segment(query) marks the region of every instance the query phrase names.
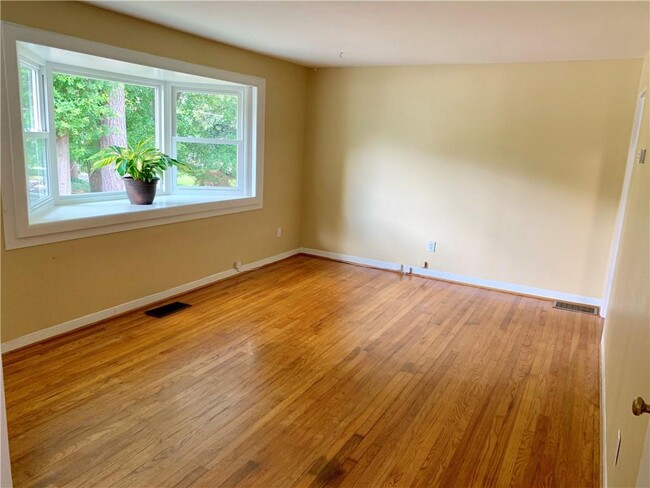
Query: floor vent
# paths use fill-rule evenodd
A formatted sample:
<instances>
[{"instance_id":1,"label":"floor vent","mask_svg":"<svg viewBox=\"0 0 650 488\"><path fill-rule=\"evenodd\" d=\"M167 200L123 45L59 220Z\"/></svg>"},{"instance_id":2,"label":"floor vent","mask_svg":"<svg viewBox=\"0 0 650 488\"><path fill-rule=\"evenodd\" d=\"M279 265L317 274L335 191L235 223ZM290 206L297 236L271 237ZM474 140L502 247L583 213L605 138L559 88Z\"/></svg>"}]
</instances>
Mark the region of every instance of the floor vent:
<instances>
[{"instance_id":1,"label":"floor vent","mask_svg":"<svg viewBox=\"0 0 650 488\"><path fill-rule=\"evenodd\" d=\"M186 308L190 307L191 305L185 303L179 302L174 302L156 308L145 311L145 314L157 318L161 318L170 315Z\"/></svg>"},{"instance_id":2,"label":"floor vent","mask_svg":"<svg viewBox=\"0 0 650 488\"><path fill-rule=\"evenodd\" d=\"M593 306L581 305L567 302L557 301L553 304L553 308L569 311L591 314L592 315L599 315L599 308Z\"/></svg>"}]
</instances>

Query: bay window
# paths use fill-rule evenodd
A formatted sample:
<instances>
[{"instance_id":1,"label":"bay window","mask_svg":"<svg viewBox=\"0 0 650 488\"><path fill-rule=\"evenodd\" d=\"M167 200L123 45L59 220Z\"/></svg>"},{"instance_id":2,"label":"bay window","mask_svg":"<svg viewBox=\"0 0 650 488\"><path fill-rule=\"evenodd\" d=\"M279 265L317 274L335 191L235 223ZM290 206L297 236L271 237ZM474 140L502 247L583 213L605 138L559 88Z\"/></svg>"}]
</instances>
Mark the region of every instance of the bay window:
<instances>
[{"instance_id":1,"label":"bay window","mask_svg":"<svg viewBox=\"0 0 650 488\"><path fill-rule=\"evenodd\" d=\"M11 139L11 165L3 164L3 176L11 181L10 191L3 194L4 207L12 213L5 222L8 248L18 247L176 221L261 208L262 194L264 79L232 73L12 25L3 25L3 54L4 62L3 91L9 99L7 110L11 134L2 137ZM94 154L106 147L133 145L145 141L191 167L191 171L167 170L159 182L156 202L146 209L128 205L122 180L110 166L94 172L89 161Z\"/></svg>"}]
</instances>

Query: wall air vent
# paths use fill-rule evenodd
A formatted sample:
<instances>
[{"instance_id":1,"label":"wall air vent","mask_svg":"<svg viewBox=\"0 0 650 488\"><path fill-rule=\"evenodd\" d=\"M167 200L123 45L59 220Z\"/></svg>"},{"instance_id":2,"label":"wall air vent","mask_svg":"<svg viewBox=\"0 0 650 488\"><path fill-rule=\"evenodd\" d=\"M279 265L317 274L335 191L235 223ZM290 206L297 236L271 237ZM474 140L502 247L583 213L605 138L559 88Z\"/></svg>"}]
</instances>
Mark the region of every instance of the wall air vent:
<instances>
[{"instance_id":1,"label":"wall air vent","mask_svg":"<svg viewBox=\"0 0 650 488\"><path fill-rule=\"evenodd\" d=\"M190 307L191 305L185 303L179 302L174 302L152 309L145 311L145 314L157 318L161 318L170 315L186 308Z\"/></svg>"},{"instance_id":2,"label":"wall air vent","mask_svg":"<svg viewBox=\"0 0 650 488\"><path fill-rule=\"evenodd\" d=\"M599 307L583 305L559 301L555 301L553 307L554 308L569 311L584 313L592 315L599 315Z\"/></svg>"}]
</instances>

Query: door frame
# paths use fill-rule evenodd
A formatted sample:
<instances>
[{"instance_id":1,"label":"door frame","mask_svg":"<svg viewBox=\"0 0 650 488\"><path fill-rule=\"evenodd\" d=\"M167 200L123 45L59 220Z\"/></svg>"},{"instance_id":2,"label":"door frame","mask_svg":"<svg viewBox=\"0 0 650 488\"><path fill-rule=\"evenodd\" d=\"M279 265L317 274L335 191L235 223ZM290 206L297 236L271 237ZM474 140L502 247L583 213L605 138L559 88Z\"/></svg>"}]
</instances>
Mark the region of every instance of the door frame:
<instances>
[{"instance_id":1,"label":"door frame","mask_svg":"<svg viewBox=\"0 0 650 488\"><path fill-rule=\"evenodd\" d=\"M644 106L647 101L648 87L646 86L638 94L634 119L628 152L626 167L613 235L612 245L603 298L602 305L600 309L600 316L604 318L606 317L611 296L611 292L616 265L619 251L628 199L633 170L636 160L636 148L639 139Z\"/></svg>"}]
</instances>

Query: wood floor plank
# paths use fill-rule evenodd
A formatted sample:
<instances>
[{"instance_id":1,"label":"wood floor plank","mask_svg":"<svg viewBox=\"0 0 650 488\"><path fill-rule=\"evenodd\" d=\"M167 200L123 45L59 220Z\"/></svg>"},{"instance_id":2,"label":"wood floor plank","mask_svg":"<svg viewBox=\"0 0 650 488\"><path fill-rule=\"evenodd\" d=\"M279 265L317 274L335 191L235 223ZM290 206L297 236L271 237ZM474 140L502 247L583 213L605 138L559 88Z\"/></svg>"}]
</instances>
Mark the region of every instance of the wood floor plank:
<instances>
[{"instance_id":1,"label":"wood floor plank","mask_svg":"<svg viewBox=\"0 0 650 488\"><path fill-rule=\"evenodd\" d=\"M159 320L136 311L3 356L13 474L16 487L237 487L342 487L599 486L599 345L603 322L597 317L554 309L549 301L351 265L300 255L180 296L193 307Z\"/></svg>"}]
</instances>

